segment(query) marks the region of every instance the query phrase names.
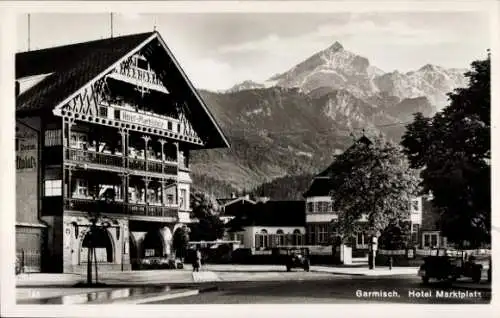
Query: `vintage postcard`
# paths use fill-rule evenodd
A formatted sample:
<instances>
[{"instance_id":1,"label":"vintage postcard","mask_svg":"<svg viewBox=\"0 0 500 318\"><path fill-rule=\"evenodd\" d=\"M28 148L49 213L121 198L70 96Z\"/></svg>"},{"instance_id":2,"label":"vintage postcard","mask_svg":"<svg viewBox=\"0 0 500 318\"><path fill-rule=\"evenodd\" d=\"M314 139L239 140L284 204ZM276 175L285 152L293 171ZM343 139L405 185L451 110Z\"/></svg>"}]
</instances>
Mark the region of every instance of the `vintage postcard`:
<instances>
[{"instance_id":1,"label":"vintage postcard","mask_svg":"<svg viewBox=\"0 0 500 318\"><path fill-rule=\"evenodd\" d=\"M211 306L207 315L299 315L324 314L342 307L342 313L374 315L411 314L436 304L461 305L459 315L493 315L493 236L498 235L492 222L492 106L496 97L492 89L498 34L498 1L406 2L264 2L95 2L85 3L2 3L2 127L3 170L2 257L3 302L6 316L69 316L138 315L146 308L158 316L201 314L199 305L245 305L234 311ZM385 310L377 311L372 305L384 305Z\"/></svg>"}]
</instances>

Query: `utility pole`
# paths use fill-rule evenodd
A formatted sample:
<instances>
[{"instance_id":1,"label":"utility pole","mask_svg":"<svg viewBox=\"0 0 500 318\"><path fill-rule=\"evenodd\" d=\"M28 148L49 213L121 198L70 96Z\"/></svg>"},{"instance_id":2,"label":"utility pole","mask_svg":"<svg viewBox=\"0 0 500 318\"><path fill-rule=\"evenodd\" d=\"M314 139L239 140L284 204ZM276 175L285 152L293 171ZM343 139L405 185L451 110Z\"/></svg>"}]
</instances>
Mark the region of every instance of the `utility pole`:
<instances>
[{"instance_id":1,"label":"utility pole","mask_svg":"<svg viewBox=\"0 0 500 318\"><path fill-rule=\"evenodd\" d=\"M28 19L28 28L27 32L28 34L27 47L28 45L27 50L30 51L30 32L31 26L30 19L30 15L29 12L27 17Z\"/></svg>"},{"instance_id":2,"label":"utility pole","mask_svg":"<svg viewBox=\"0 0 500 318\"><path fill-rule=\"evenodd\" d=\"M113 38L113 13L110 13L110 37Z\"/></svg>"}]
</instances>

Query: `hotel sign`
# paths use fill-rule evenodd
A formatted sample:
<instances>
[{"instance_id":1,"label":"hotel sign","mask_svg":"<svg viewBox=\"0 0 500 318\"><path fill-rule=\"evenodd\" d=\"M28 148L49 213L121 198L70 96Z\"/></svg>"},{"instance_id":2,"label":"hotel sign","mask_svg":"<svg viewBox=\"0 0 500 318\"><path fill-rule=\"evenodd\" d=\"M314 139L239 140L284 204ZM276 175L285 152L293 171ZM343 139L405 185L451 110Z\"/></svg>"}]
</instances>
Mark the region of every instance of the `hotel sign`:
<instances>
[{"instance_id":1,"label":"hotel sign","mask_svg":"<svg viewBox=\"0 0 500 318\"><path fill-rule=\"evenodd\" d=\"M137 113L125 111L120 111L120 120L124 121L143 125L155 128L166 130L172 130L173 126L168 127L169 121L173 125L174 122L159 118L155 118L144 114Z\"/></svg>"},{"instance_id":2,"label":"hotel sign","mask_svg":"<svg viewBox=\"0 0 500 318\"><path fill-rule=\"evenodd\" d=\"M16 135L16 170L23 172L36 171L37 167L38 147L38 138L37 133L31 130L20 125L17 130Z\"/></svg>"}]
</instances>

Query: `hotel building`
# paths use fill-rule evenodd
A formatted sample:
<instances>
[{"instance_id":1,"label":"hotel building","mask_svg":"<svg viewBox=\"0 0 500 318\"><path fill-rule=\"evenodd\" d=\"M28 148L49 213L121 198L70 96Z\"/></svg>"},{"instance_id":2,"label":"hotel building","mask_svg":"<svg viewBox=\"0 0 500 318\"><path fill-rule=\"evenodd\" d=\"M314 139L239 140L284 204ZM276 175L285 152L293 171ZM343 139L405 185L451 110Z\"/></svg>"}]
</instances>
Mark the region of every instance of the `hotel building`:
<instances>
[{"instance_id":1,"label":"hotel building","mask_svg":"<svg viewBox=\"0 0 500 318\"><path fill-rule=\"evenodd\" d=\"M17 169L16 248L18 256L23 258L25 267L28 271L73 272L86 269L89 240L88 231L92 218L97 216L102 229L95 237L96 252L100 270L128 270L142 258L164 256L172 254L172 237L177 228L191 222L189 199L190 195L189 154L191 150L229 147L229 143L207 107L185 74L158 32L150 32L26 52L16 54L16 161Z\"/></svg>"}]
</instances>

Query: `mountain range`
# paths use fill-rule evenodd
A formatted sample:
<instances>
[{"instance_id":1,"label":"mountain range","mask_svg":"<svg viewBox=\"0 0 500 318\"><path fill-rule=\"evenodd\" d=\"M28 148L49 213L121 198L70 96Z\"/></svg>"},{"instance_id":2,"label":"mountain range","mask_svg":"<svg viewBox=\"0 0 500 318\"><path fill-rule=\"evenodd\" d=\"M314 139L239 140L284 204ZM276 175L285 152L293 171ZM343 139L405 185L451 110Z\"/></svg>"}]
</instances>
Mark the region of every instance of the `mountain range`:
<instances>
[{"instance_id":1,"label":"mountain range","mask_svg":"<svg viewBox=\"0 0 500 318\"><path fill-rule=\"evenodd\" d=\"M231 191L252 190L277 178L292 176L314 175L329 165L337 154L347 148L355 138L363 134L382 134L398 142L406 125L417 111L429 117L447 105L447 93L459 87L466 87L465 69L448 69L428 63L417 70L404 73L396 71L387 73L369 63L368 59L346 50L338 41L327 48L311 56L283 73L272 76L262 84L248 80L236 85L224 92L199 91L231 142L231 149L198 150L192 153L192 174L195 186L219 196L227 195Z\"/></svg>"}]
</instances>

